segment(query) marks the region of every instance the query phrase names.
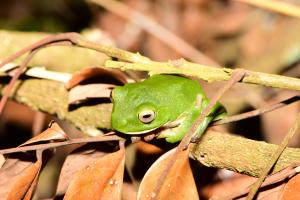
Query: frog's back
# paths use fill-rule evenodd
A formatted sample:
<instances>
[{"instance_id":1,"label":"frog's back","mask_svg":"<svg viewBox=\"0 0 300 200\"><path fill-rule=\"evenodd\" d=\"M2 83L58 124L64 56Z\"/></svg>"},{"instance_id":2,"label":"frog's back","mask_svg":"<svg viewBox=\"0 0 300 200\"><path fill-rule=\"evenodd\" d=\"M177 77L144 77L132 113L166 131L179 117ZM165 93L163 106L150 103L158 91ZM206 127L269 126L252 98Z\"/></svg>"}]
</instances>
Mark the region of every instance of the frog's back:
<instances>
[{"instance_id":1,"label":"frog's back","mask_svg":"<svg viewBox=\"0 0 300 200\"><path fill-rule=\"evenodd\" d=\"M154 75L147 79L143 82L141 82L141 85L145 85L148 89L152 90L152 92L156 93L156 91L159 92L166 94L165 92L167 92L168 96L173 96L173 97L177 96L185 98L190 98L191 96L194 100L194 96L198 93L203 93L203 91L201 87L196 81L183 77L175 75Z\"/></svg>"},{"instance_id":2,"label":"frog's back","mask_svg":"<svg viewBox=\"0 0 300 200\"><path fill-rule=\"evenodd\" d=\"M201 87L196 80L192 80L187 78L174 75L154 75L144 81L134 85L134 89L128 89L128 96L131 100L129 101L140 101L142 102L147 101L147 102L157 106L161 109L173 114L175 116L183 112L189 108L194 107L197 97L199 94L203 97L204 93ZM128 86L130 87L130 83Z\"/></svg>"},{"instance_id":3,"label":"frog's back","mask_svg":"<svg viewBox=\"0 0 300 200\"><path fill-rule=\"evenodd\" d=\"M172 75L155 75L143 81L138 83L127 84L123 86L116 87L113 91L113 96L114 104L112 116L112 126L118 131L127 133L130 132L139 132L156 128L171 121L175 120L184 113L191 115L199 114L202 107L195 107L199 95L204 99L206 99L200 85L196 81L183 77ZM155 119L150 123L142 123L138 117L142 110L152 110L155 114Z\"/></svg>"}]
</instances>

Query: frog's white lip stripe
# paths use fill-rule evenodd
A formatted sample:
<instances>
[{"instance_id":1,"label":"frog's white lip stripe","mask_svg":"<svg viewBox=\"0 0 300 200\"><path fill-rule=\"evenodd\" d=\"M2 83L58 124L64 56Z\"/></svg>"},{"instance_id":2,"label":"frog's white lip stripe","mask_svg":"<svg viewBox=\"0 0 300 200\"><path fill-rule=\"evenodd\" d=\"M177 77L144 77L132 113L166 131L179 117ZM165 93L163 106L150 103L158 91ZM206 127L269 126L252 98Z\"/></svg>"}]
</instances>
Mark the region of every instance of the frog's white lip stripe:
<instances>
[{"instance_id":1,"label":"frog's white lip stripe","mask_svg":"<svg viewBox=\"0 0 300 200\"><path fill-rule=\"evenodd\" d=\"M168 122L163 125L160 127L155 128L143 131L137 132L128 132L126 133L132 135L143 134L148 133L160 128L173 128L177 127L182 123L183 119L179 119L171 122Z\"/></svg>"},{"instance_id":2,"label":"frog's white lip stripe","mask_svg":"<svg viewBox=\"0 0 300 200\"><path fill-rule=\"evenodd\" d=\"M154 129L144 130L146 131L134 132L127 132L126 134L134 135L139 134L143 134L151 132L159 128L152 128Z\"/></svg>"}]
</instances>

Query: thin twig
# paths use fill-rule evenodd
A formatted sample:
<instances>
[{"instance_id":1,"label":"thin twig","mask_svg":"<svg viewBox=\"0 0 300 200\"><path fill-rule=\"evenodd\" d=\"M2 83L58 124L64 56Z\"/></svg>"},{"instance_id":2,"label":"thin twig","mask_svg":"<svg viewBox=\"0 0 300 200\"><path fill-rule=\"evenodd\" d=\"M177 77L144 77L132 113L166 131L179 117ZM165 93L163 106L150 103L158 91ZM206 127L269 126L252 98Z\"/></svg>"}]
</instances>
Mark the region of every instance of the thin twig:
<instances>
[{"instance_id":1,"label":"thin twig","mask_svg":"<svg viewBox=\"0 0 300 200\"><path fill-rule=\"evenodd\" d=\"M37 50L33 50L25 59L21 64L17 71L14 75L12 79L10 81L8 85L5 90L3 97L1 98L0 105L0 115L1 115L8 99L16 82L19 78L21 75L25 70L27 66L27 65L31 59L37 52Z\"/></svg>"},{"instance_id":2,"label":"thin twig","mask_svg":"<svg viewBox=\"0 0 300 200\"><path fill-rule=\"evenodd\" d=\"M147 63L133 63L123 62L117 61L107 60L104 65L105 67L114 68L118 68L122 70L129 70L148 71L151 75L156 74L183 74L187 76L193 76L208 81L208 82L223 81L229 80L234 69L226 68L217 68L199 64L188 62L182 59L176 63L172 62L154 62L154 61ZM297 78L290 77L273 74L258 72L248 70L244 70L247 75L241 82L246 83L261 85L269 87L280 88L285 89L296 90L300 91L300 80Z\"/></svg>"},{"instance_id":3,"label":"thin twig","mask_svg":"<svg viewBox=\"0 0 300 200\"><path fill-rule=\"evenodd\" d=\"M274 110L278 109L293 103L300 100L300 96L298 95L296 95L291 97L277 103L263 107L263 108L256 109L248 112L244 112L244 113L231 116L225 118L214 122L209 125L211 126L215 126L230 123L242 120L260 115L266 113L270 112Z\"/></svg>"},{"instance_id":4,"label":"thin twig","mask_svg":"<svg viewBox=\"0 0 300 200\"><path fill-rule=\"evenodd\" d=\"M37 47L32 49L25 59L20 65L13 77L10 81L8 85L0 102L0 115L1 115L8 99L17 81L21 75L26 69L28 64L36 53L42 48L51 46L56 45L69 45L68 41L58 41L58 42L47 44L43 46L37 46ZM5 64L5 63L9 62L9 59L7 59L7 60L0 64L0 68L4 66ZM22 52L22 51L23 50L19 51Z\"/></svg>"},{"instance_id":5,"label":"thin twig","mask_svg":"<svg viewBox=\"0 0 300 200\"><path fill-rule=\"evenodd\" d=\"M34 43L23 48L10 56L0 63L0 68L9 63L13 61L17 58L33 50L42 47L40 46L45 46L48 44L55 42L65 41L69 41L68 38L73 37L76 35L77 36L82 37L77 33L61 33L63 34L51 35L46 37Z\"/></svg>"},{"instance_id":6,"label":"thin twig","mask_svg":"<svg viewBox=\"0 0 300 200\"><path fill-rule=\"evenodd\" d=\"M44 144L41 144L26 146L19 147L6 149L0 150L0 154L9 154L19 152L23 152L37 150L41 150L54 148L64 146L73 144L88 143L98 142L113 141L117 141L124 140L124 139L118 136L114 135L112 136L103 136L99 137L83 138L73 139L68 141L60 142L56 142Z\"/></svg>"},{"instance_id":7,"label":"thin twig","mask_svg":"<svg viewBox=\"0 0 300 200\"><path fill-rule=\"evenodd\" d=\"M146 57L123 50L117 48L100 45L86 40L76 33L65 33L49 36L20 50L1 63L0 67L12 61L22 55L34 49L49 45L52 43L67 41L76 46L94 50L127 62L115 61L105 61L105 67L116 68L124 70L137 70L148 71L152 74L163 74L167 73L172 74L184 74L188 76L194 76L200 78L209 82L229 80L234 70L227 68L217 68L188 62L182 59L178 61L165 63L161 62L155 62ZM263 73L246 70L247 75L242 82L246 83L250 83L267 86L295 90L300 90L300 79L271 74Z\"/></svg>"},{"instance_id":8,"label":"thin twig","mask_svg":"<svg viewBox=\"0 0 300 200\"><path fill-rule=\"evenodd\" d=\"M53 43L70 42L69 44L72 45L85 48L94 50L105 54L109 56L117 58L124 61L133 62L147 63L150 61L149 58L142 56L138 53L136 54L123 50L113 47L100 45L96 43L91 42L83 38L80 34L72 32L68 33L63 33L55 35L51 35L40 40L18 51L6 59L1 63L0 64L0 68L6 64L7 64L13 61L17 58L25 54L26 53L38 48L40 48L48 46Z\"/></svg>"}]
</instances>

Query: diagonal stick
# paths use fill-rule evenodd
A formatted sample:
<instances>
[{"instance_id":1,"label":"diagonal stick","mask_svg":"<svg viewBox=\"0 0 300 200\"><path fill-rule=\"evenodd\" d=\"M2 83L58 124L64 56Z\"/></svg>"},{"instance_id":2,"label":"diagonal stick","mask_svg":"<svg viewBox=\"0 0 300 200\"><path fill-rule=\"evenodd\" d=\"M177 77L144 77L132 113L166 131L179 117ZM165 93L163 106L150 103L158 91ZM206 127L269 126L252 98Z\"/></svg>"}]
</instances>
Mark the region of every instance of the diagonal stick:
<instances>
[{"instance_id":1,"label":"diagonal stick","mask_svg":"<svg viewBox=\"0 0 300 200\"><path fill-rule=\"evenodd\" d=\"M300 113L299 113L296 119L296 120L292 126L289 130L288 134L285 137L277 148L276 150L270 159L269 162L267 162L266 166L262 172L258 180L253 184L247 197L247 200L252 200L255 196L260 187L264 180L267 176L270 171L276 163L280 157L282 153L288 144L291 139L297 132L299 128L300 122Z\"/></svg>"},{"instance_id":2,"label":"diagonal stick","mask_svg":"<svg viewBox=\"0 0 300 200\"><path fill-rule=\"evenodd\" d=\"M19 78L21 75L25 70L27 66L27 65L33 56L39 51L35 50L32 50L34 51L31 51L22 63L18 69L16 73L10 81L7 87L4 92L2 99L1 97L0 106L0 115L1 115L8 99L16 82Z\"/></svg>"}]
</instances>

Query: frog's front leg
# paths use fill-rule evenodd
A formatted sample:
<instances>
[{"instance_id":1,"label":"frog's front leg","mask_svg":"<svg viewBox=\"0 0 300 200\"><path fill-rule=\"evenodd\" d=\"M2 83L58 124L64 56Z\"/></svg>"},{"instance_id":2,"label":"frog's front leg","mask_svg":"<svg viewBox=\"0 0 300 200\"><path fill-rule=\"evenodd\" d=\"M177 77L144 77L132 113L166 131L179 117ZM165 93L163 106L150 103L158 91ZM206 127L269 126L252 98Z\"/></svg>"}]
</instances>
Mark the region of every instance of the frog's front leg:
<instances>
[{"instance_id":1,"label":"frog's front leg","mask_svg":"<svg viewBox=\"0 0 300 200\"><path fill-rule=\"evenodd\" d=\"M183 113L178 119L173 122L171 122L167 124L162 127L162 130L157 137L158 138L165 138L167 142L171 143L175 143L181 140L187 132L191 127L193 123L195 118L197 117L195 113Z\"/></svg>"},{"instance_id":2,"label":"frog's front leg","mask_svg":"<svg viewBox=\"0 0 300 200\"><path fill-rule=\"evenodd\" d=\"M207 128L211 122L217 120L221 119L227 114L226 110L221 103L217 102L215 106L213 107L208 116L206 116L201 124L197 129L194 135L191 139L191 142L194 143L198 142L200 138ZM207 104L209 103L207 100Z\"/></svg>"},{"instance_id":3,"label":"frog's front leg","mask_svg":"<svg viewBox=\"0 0 300 200\"><path fill-rule=\"evenodd\" d=\"M201 112L203 109L198 108L198 110L195 110L184 113L174 122L172 122L164 126L163 129L158 136L158 138L165 138L167 142L172 143L174 143L180 141L189 130L192 126L195 121L199 116ZM218 102L213 108L208 116L206 116L201 124L197 129L192 139L191 138L191 142L197 142L201 136L205 131L211 122L217 119L219 119L223 117L226 113L226 111L224 107ZM205 101L203 106L202 107L202 108L206 106L210 102L206 101Z\"/></svg>"}]
</instances>

